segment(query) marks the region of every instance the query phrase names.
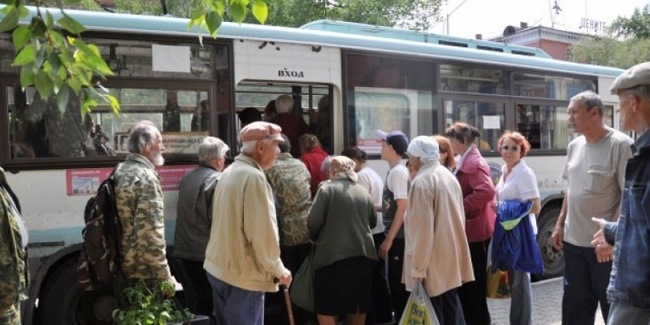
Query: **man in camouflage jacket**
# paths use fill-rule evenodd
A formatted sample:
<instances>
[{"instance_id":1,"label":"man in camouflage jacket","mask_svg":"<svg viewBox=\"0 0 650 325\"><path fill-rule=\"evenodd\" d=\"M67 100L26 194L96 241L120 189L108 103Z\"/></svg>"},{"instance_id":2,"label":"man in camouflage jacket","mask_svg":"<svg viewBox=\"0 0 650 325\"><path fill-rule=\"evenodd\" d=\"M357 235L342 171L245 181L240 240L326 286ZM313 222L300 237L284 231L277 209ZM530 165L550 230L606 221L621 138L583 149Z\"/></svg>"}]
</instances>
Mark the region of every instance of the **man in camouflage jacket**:
<instances>
[{"instance_id":1,"label":"man in camouflage jacket","mask_svg":"<svg viewBox=\"0 0 650 325\"><path fill-rule=\"evenodd\" d=\"M26 248L28 240L28 235L22 219L20 215L20 208L18 200L11 190L5 178L4 170L0 167L0 325L20 325L20 300L27 300L28 274L26 252Z\"/></svg>"},{"instance_id":2,"label":"man in camouflage jacket","mask_svg":"<svg viewBox=\"0 0 650 325\"><path fill-rule=\"evenodd\" d=\"M122 267L127 280L135 280L139 279L152 280L171 281L171 275L166 256L166 244L164 236L164 221L163 194L159 178L154 169L155 166L161 166L165 163L161 153L165 148L162 142L161 134L151 121L141 121L132 128L128 142L130 152L123 163L118 167L114 174L116 182L115 188L117 209L122 228L121 253L123 258Z\"/></svg>"}]
</instances>

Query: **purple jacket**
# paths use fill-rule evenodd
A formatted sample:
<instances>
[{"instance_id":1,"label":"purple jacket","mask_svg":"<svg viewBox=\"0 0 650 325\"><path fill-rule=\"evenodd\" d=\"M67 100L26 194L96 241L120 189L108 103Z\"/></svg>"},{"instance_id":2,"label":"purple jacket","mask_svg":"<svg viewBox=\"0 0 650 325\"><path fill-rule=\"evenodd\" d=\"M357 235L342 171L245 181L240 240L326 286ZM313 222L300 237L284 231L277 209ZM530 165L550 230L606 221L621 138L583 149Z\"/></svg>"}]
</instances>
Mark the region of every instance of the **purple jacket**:
<instances>
[{"instance_id":1,"label":"purple jacket","mask_svg":"<svg viewBox=\"0 0 650 325\"><path fill-rule=\"evenodd\" d=\"M456 175L461 187L463 195L463 203L466 219L466 234L469 243L484 241L492 237L496 213L491 206L495 203L495 195L496 191L492 182L490 170L486 161L480 154L477 148L473 147L467 155Z\"/></svg>"}]
</instances>

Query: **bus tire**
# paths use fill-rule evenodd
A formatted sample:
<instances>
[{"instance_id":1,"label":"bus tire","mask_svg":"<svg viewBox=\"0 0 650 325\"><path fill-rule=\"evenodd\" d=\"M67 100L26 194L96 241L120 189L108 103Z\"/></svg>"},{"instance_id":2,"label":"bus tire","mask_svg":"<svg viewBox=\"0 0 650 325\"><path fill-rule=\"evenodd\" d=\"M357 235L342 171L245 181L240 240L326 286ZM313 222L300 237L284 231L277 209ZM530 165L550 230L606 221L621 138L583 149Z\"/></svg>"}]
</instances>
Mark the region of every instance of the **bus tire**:
<instances>
[{"instance_id":1,"label":"bus tire","mask_svg":"<svg viewBox=\"0 0 650 325\"><path fill-rule=\"evenodd\" d=\"M563 275L564 263L563 252L554 248L552 244L552 234L561 210L560 206L555 205L544 208L539 217L538 224L538 229L537 242L540 249L541 255L544 265L545 274L533 274L533 278L536 280L541 280L553 278Z\"/></svg>"},{"instance_id":2,"label":"bus tire","mask_svg":"<svg viewBox=\"0 0 650 325\"><path fill-rule=\"evenodd\" d=\"M39 295L39 305L37 313L37 324L60 325L112 325L112 312L117 306L114 296L109 292L83 291L78 282L76 269L77 261L73 256L62 261L50 274Z\"/></svg>"}]
</instances>

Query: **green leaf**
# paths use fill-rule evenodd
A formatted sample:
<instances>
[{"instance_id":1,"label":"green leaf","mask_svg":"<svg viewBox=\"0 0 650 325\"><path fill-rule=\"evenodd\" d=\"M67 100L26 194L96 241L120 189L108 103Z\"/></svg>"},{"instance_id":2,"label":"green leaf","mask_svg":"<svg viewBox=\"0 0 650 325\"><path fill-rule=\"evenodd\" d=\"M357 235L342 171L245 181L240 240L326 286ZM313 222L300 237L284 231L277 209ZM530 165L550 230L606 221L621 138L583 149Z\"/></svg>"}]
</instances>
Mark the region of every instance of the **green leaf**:
<instances>
[{"instance_id":1,"label":"green leaf","mask_svg":"<svg viewBox=\"0 0 650 325\"><path fill-rule=\"evenodd\" d=\"M20 26L13 31L12 36L12 40L14 45L15 51L17 51L23 48L27 42L31 37L31 33L28 27L24 26Z\"/></svg>"},{"instance_id":2,"label":"green leaf","mask_svg":"<svg viewBox=\"0 0 650 325\"><path fill-rule=\"evenodd\" d=\"M70 88L66 85L65 85L58 91L56 100L59 111L63 114L65 111L69 101L70 92Z\"/></svg>"},{"instance_id":3,"label":"green leaf","mask_svg":"<svg viewBox=\"0 0 650 325\"><path fill-rule=\"evenodd\" d=\"M262 24L265 23L268 17L268 8L266 3L262 1L257 1L253 4L252 9L253 16Z\"/></svg>"},{"instance_id":4,"label":"green leaf","mask_svg":"<svg viewBox=\"0 0 650 325\"><path fill-rule=\"evenodd\" d=\"M43 71L38 71L40 72L36 75L34 84L39 93L41 97L45 102L53 92L53 83L47 73Z\"/></svg>"},{"instance_id":5,"label":"green leaf","mask_svg":"<svg viewBox=\"0 0 650 325\"><path fill-rule=\"evenodd\" d=\"M20 5L19 10L19 14L20 18L24 18L28 16L31 12L25 7L26 6Z\"/></svg>"},{"instance_id":6,"label":"green leaf","mask_svg":"<svg viewBox=\"0 0 650 325\"><path fill-rule=\"evenodd\" d=\"M29 64L22 67L20 73L20 83L22 87L26 87L30 86L34 84L35 76L34 71L33 73L34 68L33 64Z\"/></svg>"},{"instance_id":7,"label":"green leaf","mask_svg":"<svg viewBox=\"0 0 650 325\"><path fill-rule=\"evenodd\" d=\"M31 21L30 26L30 30L32 34L32 37L40 37L44 36L46 28L45 24L42 19L38 16L34 16Z\"/></svg>"},{"instance_id":8,"label":"green leaf","mask_svg":"<svg viewBox=\"0 0 650 325\"><path fill-rule=\"evenodd\" d=\"M0 14L5 15L7 14L14 8L15 4L15 0L8 0L6 1L1 1L6 5L4 8L0 9Z\"/></svg>"},{"instance_id":9,"label":"green leaf","mask_svg":"<svg viewBox=\"0 0 650 325\"><path fill-rule=\"evenodd\" d=\"M86 56L85 59L84 63L93 71L101 75L102 76L110 75L114 75L114 72L110 69L106 63L101 57L97 56Z\"/></svg>"},{"instance_id":10,"label":"green leaf","mask_svg":"<svg viewBox=\"0 0 650 325\"><path fill-rule=\"evenodd\" d=\"M120 108L120 104L116 97L115 97L111 95L106 95L109 101L111 109L116 116L119 117Z\"/></svg>"},{"instance_id":11,"label":"green leaf","mask_svg":"<svg viewBox=\"0 0 650 325\"><path fill-rule=\"evenodd\" d=\"M212 37L215 37L217 33L218 28L220 27L222 23L222 18L220 14L213 10L212 9L206 16L206 25L209 32Z\"/></svg>"},{"instance_id":12,"label":"green leaf","mask_svg":"<svg viewBox=\"0 0 650 325\"><path fill-rule=\"evenodd\" d=\"M191 15L191 20L196 20L200 18L203 15L204 11L202 7L196 7L198 8L194 9Z\"/></svg>"},{"instance_id":13,"label":"green leaf","mask_svg":"<svg viewBox=\"0 0 650 325\"><path fill-rule=\"evenodd\" d=\"M49 29L53 29L54 25L54 21L53 17L49 11L47 11L46 14L45 22L45 26Z\"/></svg>"},{"instance_id":14,"label":"green leaf","mask_svg":"<svg viewBox=\"0 0 650 325\"><path fill-rule=\"evenodd\" d=\"M19 19L19 13L16 7L12 7L12 8L4 17L0 23L0 32L5 32L11 30L17 26Z\"/></svg>"},{"instance_id":15,"label":"green leaf","mask_svg":"<svg viewBox=\"0 0 650 325\"><path fill-rule=\"evenodd\" d=\"M34 51L34 47L30 45L31 46L24 47L16 57L13 63L12 62L12 66L22 66L36 61L36 56Z\"/></svg>"},{"instance_id":16,"label":"green leaf","mask_svg":"<svg viewBox=\"0 0 650 325\"><path fill-rule=\"evenodd\" d=\"M82 112L85 113L91 112L93 108L97 106L97 101L88 97L83 100L82 107Z\"/></svg>"},{"instance_id":17,"label":"green leaf","mask_svg":"<svg viewBox=\"0 0 650 325\"><path fill-rule=\"evenodd\" d=\"M231 4L229 8L229 16L235 21L239 23L243 22L246 16L246 11L247 11L246 7L243 3L239 2L231 3Z\"/></svg>"},{"instance_id":18,"label":"green leaf","mask_svg":"<svg viewBox=\"0 0 650 325\"><path fill-rule=\"evenodd\" d=\"M70 88L76 93L78 93L81 89L83 85L82 84L81 80L75 76L72 76L68 81L67 83Z\"/></svg>"},{"instance_id":19,"label":"green leaf","mask_svg":"<svg viewBox=\"0 0 650 325\"><path fill-rule=\"evenodd\" d=\"M58 20L58 24L63 28L73 34L79 34L87 29L84 26L69 16L68 15L64 15L61 19Z\"/></svg>"}]
</instances>

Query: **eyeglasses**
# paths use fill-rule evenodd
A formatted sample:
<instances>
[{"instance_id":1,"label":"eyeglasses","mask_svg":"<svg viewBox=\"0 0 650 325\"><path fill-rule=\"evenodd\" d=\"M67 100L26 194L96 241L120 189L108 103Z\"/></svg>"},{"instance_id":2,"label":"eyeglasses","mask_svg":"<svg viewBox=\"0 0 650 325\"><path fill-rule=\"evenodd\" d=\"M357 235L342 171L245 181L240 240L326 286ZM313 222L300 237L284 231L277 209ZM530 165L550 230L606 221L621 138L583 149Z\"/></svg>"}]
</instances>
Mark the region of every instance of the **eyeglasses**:
<instances>
[{"instance_id":1,"label":"eyeglasses","mask_svg":"<svg viewBox=\"0 0 650 325\"><path fill-rule=\"evenodd\" d=\"M519 150L519 147L517 146L510 146L510 147L506 145L505 145L501 147L501 150L506 151L510 150L511 152L515 152Z\"/></svg>"}]
</instances>

